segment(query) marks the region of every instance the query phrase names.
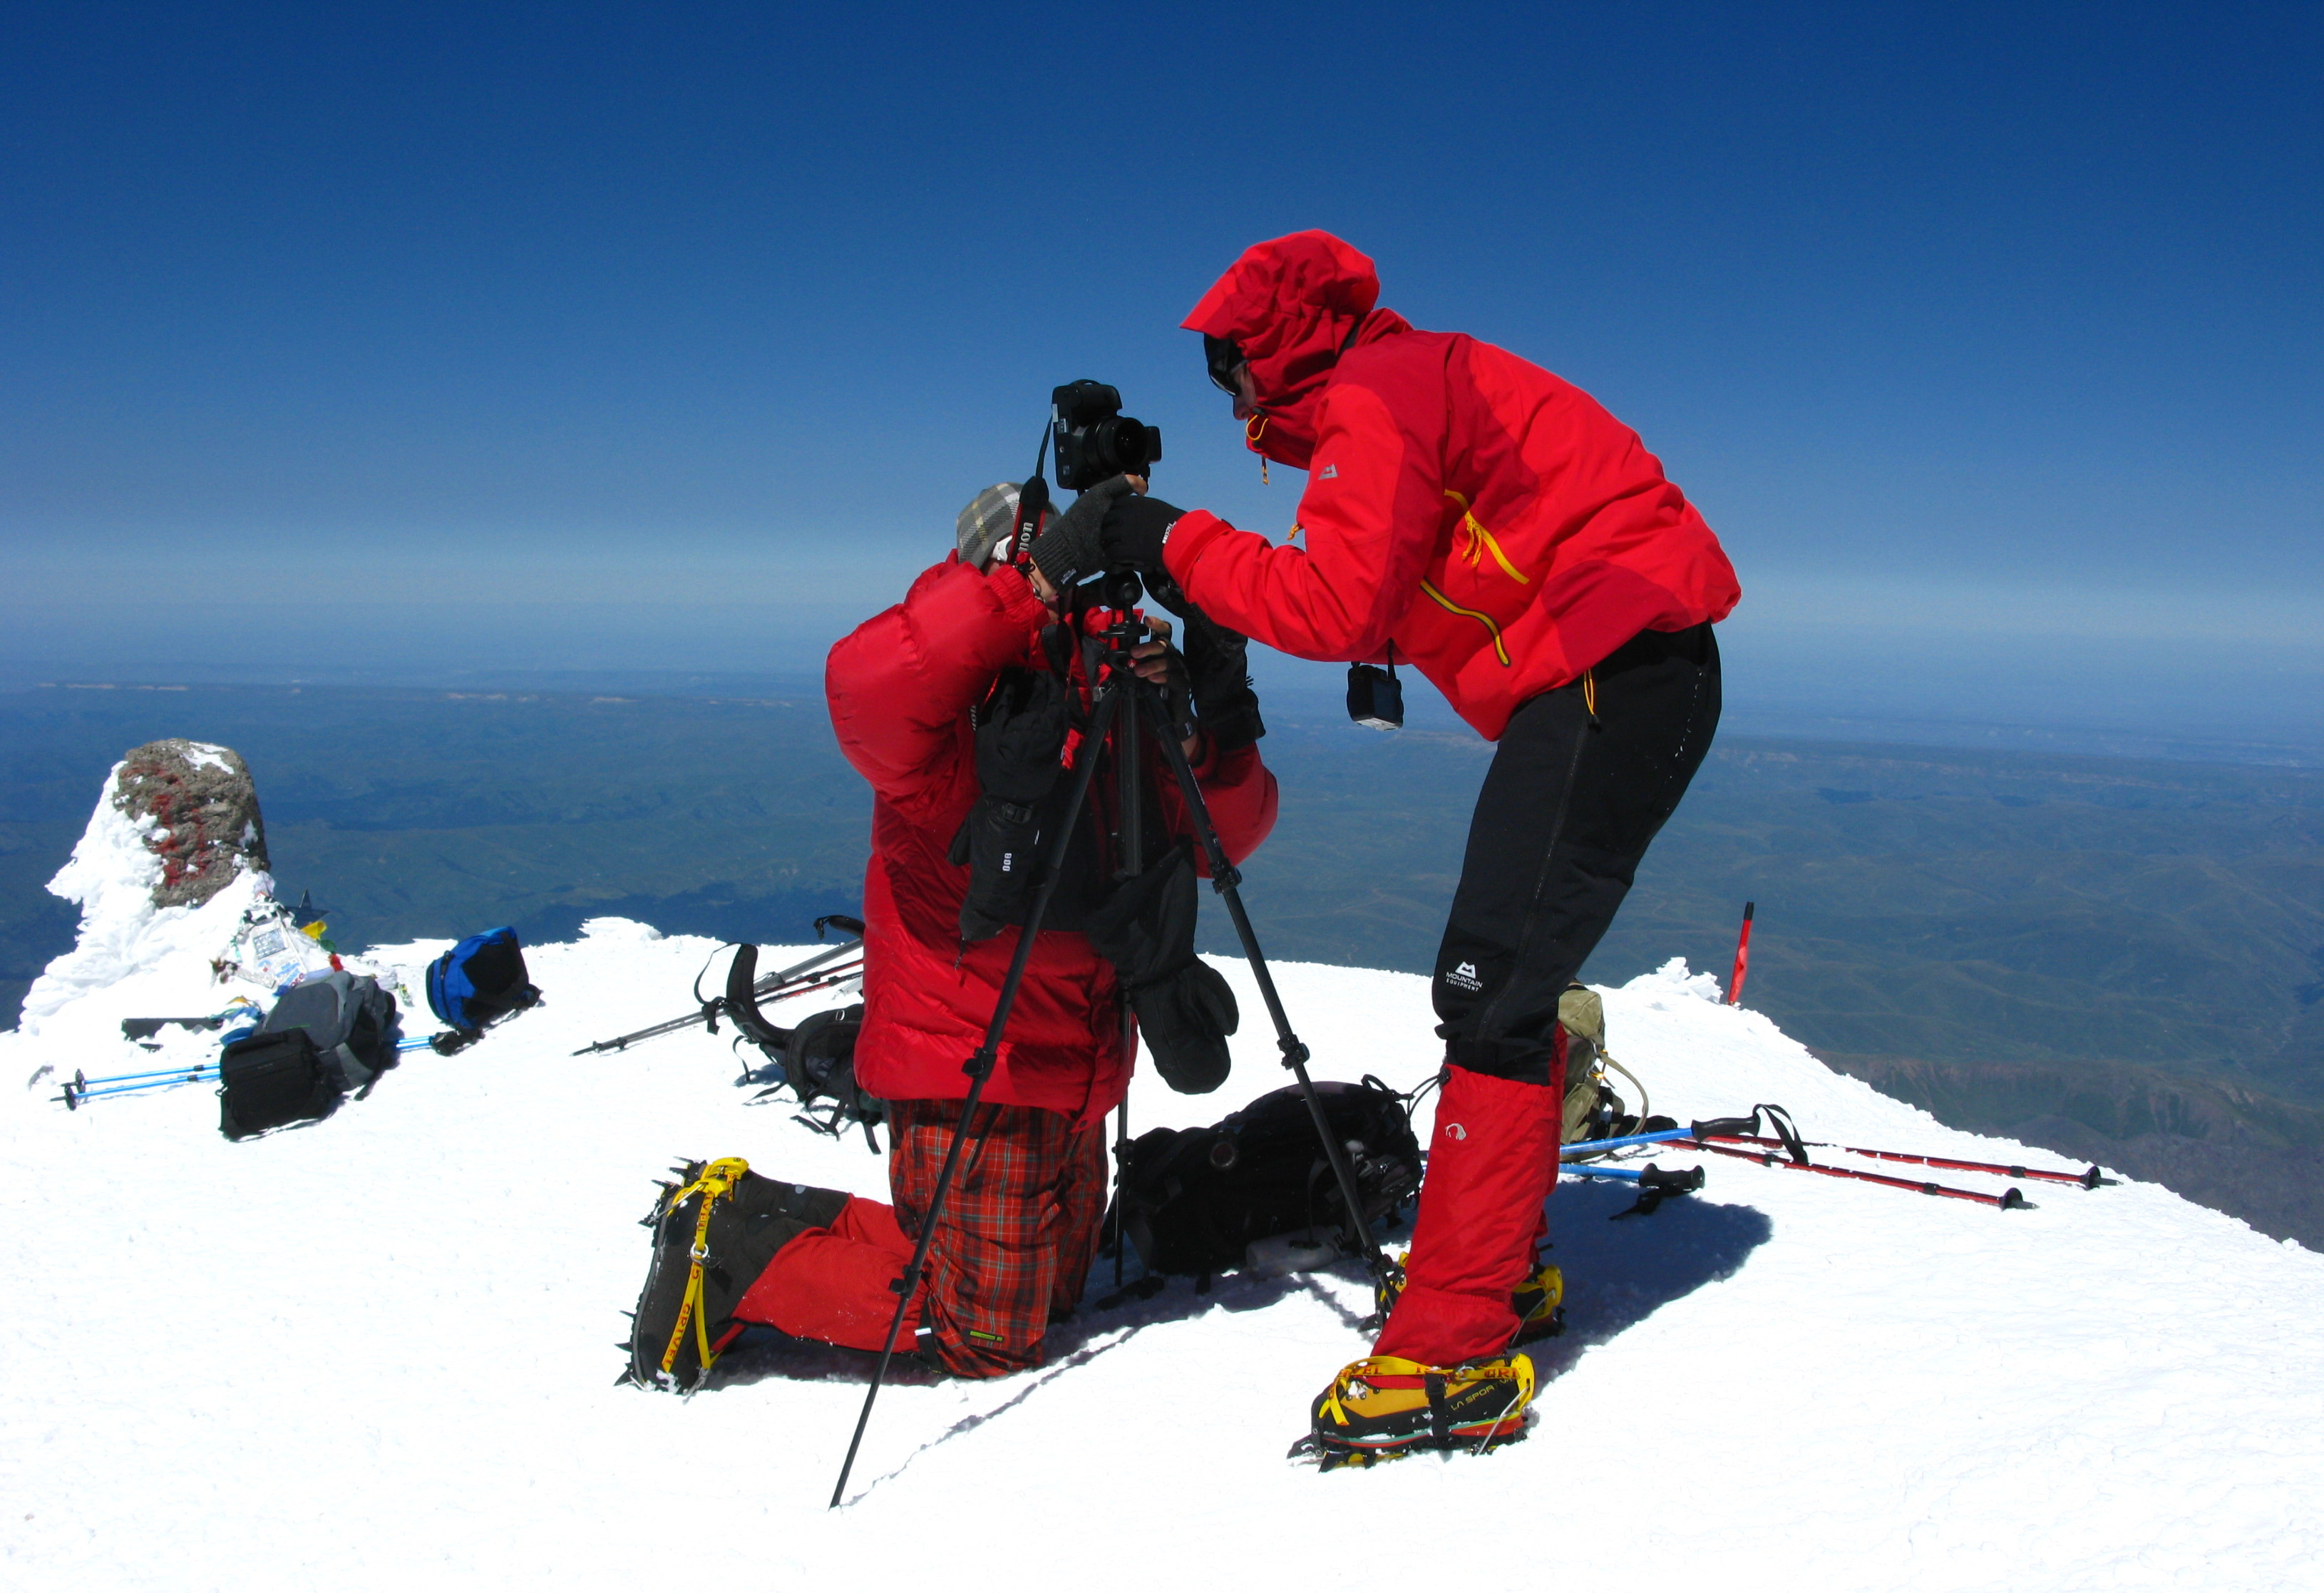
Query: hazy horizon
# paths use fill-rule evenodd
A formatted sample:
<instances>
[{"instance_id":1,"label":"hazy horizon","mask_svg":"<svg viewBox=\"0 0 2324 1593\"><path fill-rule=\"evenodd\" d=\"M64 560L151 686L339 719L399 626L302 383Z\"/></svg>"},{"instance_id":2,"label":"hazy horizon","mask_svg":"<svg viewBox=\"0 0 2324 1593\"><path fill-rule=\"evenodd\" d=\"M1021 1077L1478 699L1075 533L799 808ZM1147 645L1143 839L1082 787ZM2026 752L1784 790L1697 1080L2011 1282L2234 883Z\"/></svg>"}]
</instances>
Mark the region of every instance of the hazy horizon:
<instances>
[{"instance_id":1,"label":"hazy horizon","mask_svg":"<svg viewBox=\"0 0 2324 1593\"><path fill-rule=\"evenodd\" d=\"M756 7L243 6L200 13L99 4L13 7L0 32L0 671L46 671L798 669L946 547L962 502L1029 467L1051 384L1095 375L1166 433L1157 493L1279 535L1302 478L1260 475L1178 320L1243 245L1305 226L1333 228L1378 259L1387 303L1423 326L1472 331L1576 380L1638 431L1727 543L1747 595L1727 634L1736 708L1905 721L1938 713L2313 740L2324 690L2324 13L2312 6L1778 6L1730 15L1686 6L1184 8L1115 35L1068 6L847 14Z\"/></svg>"}]
</instances>

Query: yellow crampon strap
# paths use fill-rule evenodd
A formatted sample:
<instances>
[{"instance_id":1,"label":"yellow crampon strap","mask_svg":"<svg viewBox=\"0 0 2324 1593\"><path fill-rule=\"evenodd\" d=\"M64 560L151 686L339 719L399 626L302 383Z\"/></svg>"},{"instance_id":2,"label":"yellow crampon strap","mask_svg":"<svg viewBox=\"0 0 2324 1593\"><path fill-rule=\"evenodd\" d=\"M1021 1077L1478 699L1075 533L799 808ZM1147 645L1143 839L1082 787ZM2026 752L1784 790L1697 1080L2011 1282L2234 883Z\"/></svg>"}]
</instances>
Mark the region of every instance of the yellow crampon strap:
<instances>
[{"instance_id":1,"label":"yellow crampon strap","mask_svg":"<svg viewBox=\"0 0 2324 1593\"><path fill-rule=\"evenodd\" d=\"M703 1265L708 1258L706 1241L713 1207L719 1197L732 1198L738 1184L750 1169L742 1158L721 1158L707 1163L699 1178L671 1193L664 1212L672 1214L696 1192L702 1196L690 1256L689 1274L679 1313L659 1363L662 1373L670 1375L690 1321L695 1327L701 1366L706 1372L716 1358L709 1346L702 1289Z\"/></svg>"}]
</instances>

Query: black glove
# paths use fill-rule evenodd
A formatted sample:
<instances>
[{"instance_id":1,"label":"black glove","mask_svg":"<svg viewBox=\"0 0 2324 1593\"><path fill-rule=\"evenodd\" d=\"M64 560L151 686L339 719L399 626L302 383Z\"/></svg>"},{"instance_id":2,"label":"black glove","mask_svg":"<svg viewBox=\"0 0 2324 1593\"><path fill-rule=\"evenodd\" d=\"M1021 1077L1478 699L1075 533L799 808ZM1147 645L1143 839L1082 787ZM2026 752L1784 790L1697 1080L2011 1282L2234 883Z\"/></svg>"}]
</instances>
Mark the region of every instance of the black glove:
<instances>
[{"instance_id":1,"label":"black glove","mask_svg":"<svg viewBox=\"0 0 2324 1593\"><path fill-rule=\"evenodd\" d=\"M1198 719L1222 752L1252 745L1267 733L1248 671L1247 637L1213 621L1190 604L1180 613L1185 625L1184 649L1193 704Z\"/></svg>"},{"instance_id":2,"label":"black glove","mask_svg":"<svg viewBox=\"0 0 2324 1593\"><path fill-rule=\"evenodd\" d=\"M1174 736L1182 741L1191 736L1196 727L1196 709L1193 699L1191 684L1192 679L1187 658L1177 647L1166 643L1164 656L1166 677L1159 686Z\"/></svg>"},{"instance_id":3,"label":"black glove","mask_svg":"<svg viewBox=\"0 0 2324 1593\"><path fill-rule=\"evenodd\" d=\"M1163 549L1166 533L1185 511L1162 500L1143 495L1117 497L1105 512L1102 531L1103 549L1111 564L1126 566L1148 576L1167 575Z\"/></svg>"},{"instance_id":4,"label":"black glove","mask_svg":"<svg viewBox=\"0 0 2324 1593\"><path fill-rule=\"evenodd\" d=\"M1102 482L1079 495L1073 505L1046 528L1034 542L1031 556L1036 567L1061 594L1100 573L1108 564L1102 529L1113 505L1134 491L1125 477L1116 477Z\"/></svg>"}]
</instances>

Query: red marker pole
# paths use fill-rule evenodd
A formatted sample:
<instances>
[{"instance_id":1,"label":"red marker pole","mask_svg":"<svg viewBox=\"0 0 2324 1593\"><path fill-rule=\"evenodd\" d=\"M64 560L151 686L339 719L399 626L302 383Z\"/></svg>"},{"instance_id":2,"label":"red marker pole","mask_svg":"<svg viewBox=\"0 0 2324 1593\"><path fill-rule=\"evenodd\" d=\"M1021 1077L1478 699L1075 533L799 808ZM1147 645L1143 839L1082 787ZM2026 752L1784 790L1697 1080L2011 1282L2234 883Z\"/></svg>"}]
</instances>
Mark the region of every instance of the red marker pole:
<instances>
[{"instance_id":1,"label":"red marker pole","mask_svg":"<svg viewBox=\"0 0 2324 1593\"><path fill-rule=\"evenodd\" d=\"M1739 1005L1740 996L1748 972L1749 943L1756 905L1756 902L1747 902L1738 935L1738 949L1729 987L1729 1005Z\"/></svg>"}]
</instances>

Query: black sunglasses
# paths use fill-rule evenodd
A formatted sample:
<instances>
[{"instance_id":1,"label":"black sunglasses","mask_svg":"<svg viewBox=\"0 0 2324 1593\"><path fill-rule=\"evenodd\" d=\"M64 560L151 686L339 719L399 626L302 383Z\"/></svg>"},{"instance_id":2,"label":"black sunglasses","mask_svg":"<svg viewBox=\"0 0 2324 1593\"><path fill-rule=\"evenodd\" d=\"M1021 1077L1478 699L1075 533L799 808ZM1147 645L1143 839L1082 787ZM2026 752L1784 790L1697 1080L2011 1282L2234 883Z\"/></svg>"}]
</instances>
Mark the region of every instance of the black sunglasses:
<instances>
[{"instance_id":1,"label":"black sunglasses","mask_svg":"<svg viewBox=\"0 0 2324 1593\"><path fill-rule=\"evenodd\" d=\"M1209 376L1213 384L1230 395L1240 396L1237 371L1247 363L1241 349L1232 340L1204 334L1204 338Z\"/></svg>"}]
</instances>

